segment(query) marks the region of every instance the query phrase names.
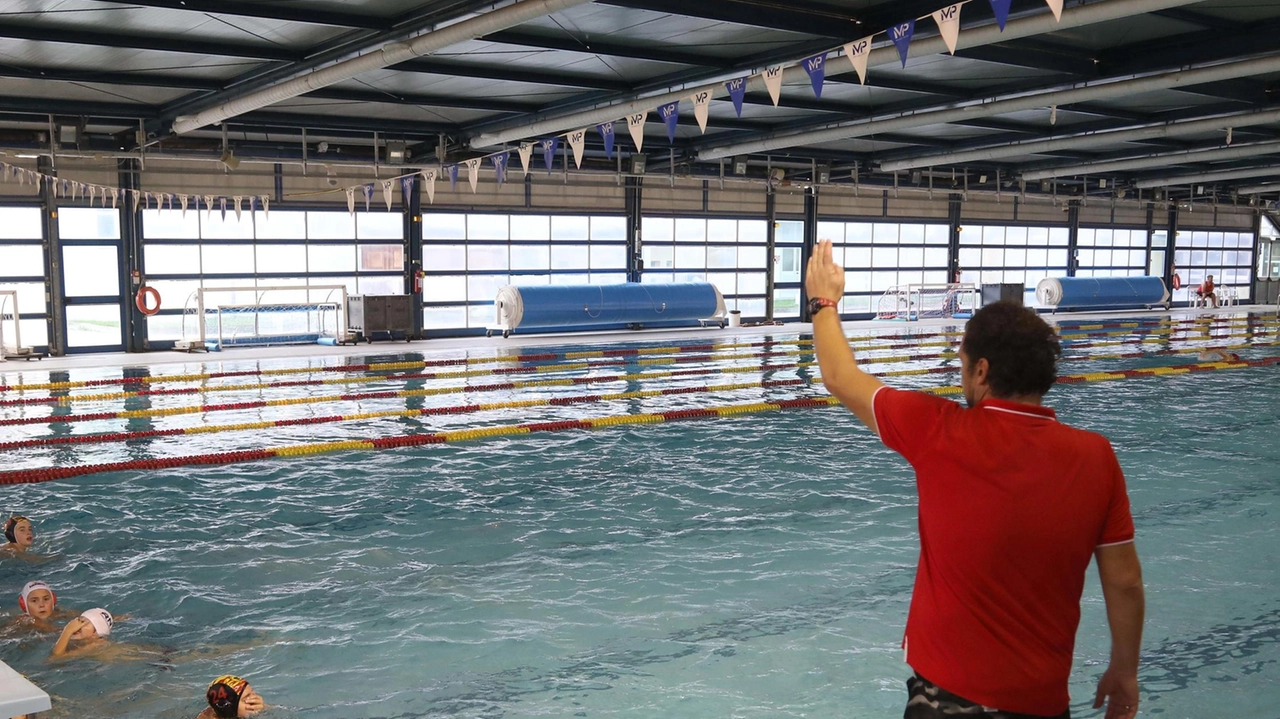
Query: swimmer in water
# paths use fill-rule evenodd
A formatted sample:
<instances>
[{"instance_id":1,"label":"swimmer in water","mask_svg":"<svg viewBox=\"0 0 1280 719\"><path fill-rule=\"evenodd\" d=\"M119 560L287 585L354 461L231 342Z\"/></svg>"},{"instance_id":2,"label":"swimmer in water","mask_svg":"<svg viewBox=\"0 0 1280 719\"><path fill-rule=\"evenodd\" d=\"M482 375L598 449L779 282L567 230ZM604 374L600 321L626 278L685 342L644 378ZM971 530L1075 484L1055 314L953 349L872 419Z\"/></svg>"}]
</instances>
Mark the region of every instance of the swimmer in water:
<instances>
[{"instance_id":1,"label":"swimmer in water","mask_svg":"<svg viewBox=\"0 0 1280 719\"><path fill-rule=\"evenodd\" d=\"M14 515L8 519L4 526L4 533L7 543L0 550L13 554L25 554L34 541L34 532L30 520L24 516Z\"/></svg>"},{"instance_id":2,"label":"swimmer in water","mask_svg":"<svg viewBox=\"0 0 1280 719\"><path fill-rule=\"evenodd\" d=\"M245 679L230 675L217 677L208 687L206 697L209 707L203 710L195 719L229 719L256 715L266 707L263 700Z\"/></svg>"},{"instance_id":3,"label":"swimmer in water","mask_svg":"<svg viewBox=\"0 0 1280 719\"><path fill-rule=\"evenodd\" d=\"M1198 360L1202 362L1240 362L1241 358L1238 354L1232 353L1219 349L1212 349L1203 351L1198 354Z\"/></svg>"},{"instance_id":4,"label":"swimmer in water","mask_svg":"<svg viewBox=\"0 0 1280 719\"><path fill-rule=\"evenodd\" d=\"M199 648L188 651L180 651L162 646L123 644L107 640L117 620L105 609L95 608L84 612L69 621L62 631L49 657L49 661L61 661L79 658L89 658L104 662L131 661L157 662L166 667L172 664L203 658L214 658L245 649L273 642L258 641L238 644Z\"/></svg>"},{"instance_id":5,"label":"swimmer in water","mask_svg":"<svg viewBox=\"0 0 1280 719\"><path fill-rule=\"evenodd\" d=\"M37 580L25 584L19 595L18 603L22 613L12 622L10 626L26 626L41 632L53 632L58 631L54 620L68 618L76 615L72 612L57 609L57 595L47 583Z\"/></svg>"}]
</instances>

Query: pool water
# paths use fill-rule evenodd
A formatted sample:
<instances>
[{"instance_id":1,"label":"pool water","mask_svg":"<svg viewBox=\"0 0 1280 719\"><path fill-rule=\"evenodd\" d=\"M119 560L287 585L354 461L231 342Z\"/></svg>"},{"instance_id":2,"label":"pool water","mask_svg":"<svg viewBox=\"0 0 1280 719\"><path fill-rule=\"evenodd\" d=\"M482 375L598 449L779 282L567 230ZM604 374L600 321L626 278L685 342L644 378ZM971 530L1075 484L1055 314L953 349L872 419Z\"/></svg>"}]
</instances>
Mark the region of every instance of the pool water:
<instances>
[{"instance_id":1,"label":"pool water","mask_svg":"<svg viewBox=\"0 0 1280 719\"><path fill-rule=\"evenodd\" d=\"M54 717L192 717L202 708L204 685L221 672L244 674L274 708L265 717L351 718L466 717L750 718L902 716L907 670L899 649L918 552L913 473L845 410L834 408L748 415L727 419L524 436L402 450L344 453L213 467L107 474L4 489L4 509L35 517L39 551L57 555L39 566L0 560L0 591L13 612L20 585L37 577L52 583L64 608L104 607L133 616L112 638L177 650L154 663L46 665L53 637L0 642L0 657L55 696ZM1271 367L1055 387L1048 399L1063 421L1108 435L1127 474L1147 586L1148 609L1141 676L1144 715L1274 717L1280 701L1280 454L1280 368ZM196 435L129 443L29 449L3 453L7 468L87 463L526 421L544 421L821 395L817 388L781 388L681 395L610 403L318 425L264 432ZM1100 589L1090 574L1071 685L1074 717L1102 716L1088 707L1110 647ZM817 369L788 370L428 399L447 404L812 376ZM61 426L61 433L183 426L336 413L324 404L145 420L108 420ZM1064 374L1193 362L1192 356L1063 363ZM391 399L339 405L341 413L403 408L421 400ZM116 402L129 409L196 404L196 397L163 397ZM954 374L895 379L897 386L947 385ZM56 434L38 425L4 428L5 439ZM208 647L246 647L220 658L183 656ZM283 395L258 389L209 401ZM323 387L290 390L290 396L333 394ZM484 384L480 378L418 385ZM1253 359L1277 353L1263 348L1242 353ZM623 368L577 372L615 375Z\"/></svg>"}]
</instances>

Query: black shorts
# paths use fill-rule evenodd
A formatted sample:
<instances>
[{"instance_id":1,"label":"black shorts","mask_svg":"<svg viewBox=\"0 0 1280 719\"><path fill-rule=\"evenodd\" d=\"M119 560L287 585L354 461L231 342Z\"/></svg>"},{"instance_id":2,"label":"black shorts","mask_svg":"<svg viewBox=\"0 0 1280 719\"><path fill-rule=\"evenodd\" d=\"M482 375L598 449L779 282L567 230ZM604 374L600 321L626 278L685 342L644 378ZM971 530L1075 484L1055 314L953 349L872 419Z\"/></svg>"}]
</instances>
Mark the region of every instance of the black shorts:
<instances>
[{"instance_id":1,"label":"black shorts","mask_svg":"<svg viewBox=\"0 0 1280 719\"><path fill-rule=\"evenodd\" d=\"M990 709L940 688L917 673L907 681L909 698L903 719L953 719L958 717L964 719L1070 719L1070 711L1051 717L1008 712Z\"/></svg>"}]
</instances>

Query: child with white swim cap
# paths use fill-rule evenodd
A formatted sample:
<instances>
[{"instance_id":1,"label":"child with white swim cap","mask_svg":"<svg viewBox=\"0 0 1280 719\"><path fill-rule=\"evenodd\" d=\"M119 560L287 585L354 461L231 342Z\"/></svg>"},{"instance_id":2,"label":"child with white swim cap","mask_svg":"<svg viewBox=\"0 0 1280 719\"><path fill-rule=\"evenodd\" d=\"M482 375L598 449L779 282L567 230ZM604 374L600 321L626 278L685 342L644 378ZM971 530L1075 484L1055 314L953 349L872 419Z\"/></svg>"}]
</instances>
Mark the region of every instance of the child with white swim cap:
<instances>
[{"instance_id":1,"label":"child with white swim cap","mask_svg":"<svg viewBox=\"0 0 1280 719\"><path fill-rule=\"evenodd\" d=\"M86 611L69 622L63 630L52 650L51 657L58 657L80 655L97 649L105 645L114 624L114 618L106 609L94 608ZM75 648L69 647L74 639L76 643Z\"/></svg>"}]
</instances>

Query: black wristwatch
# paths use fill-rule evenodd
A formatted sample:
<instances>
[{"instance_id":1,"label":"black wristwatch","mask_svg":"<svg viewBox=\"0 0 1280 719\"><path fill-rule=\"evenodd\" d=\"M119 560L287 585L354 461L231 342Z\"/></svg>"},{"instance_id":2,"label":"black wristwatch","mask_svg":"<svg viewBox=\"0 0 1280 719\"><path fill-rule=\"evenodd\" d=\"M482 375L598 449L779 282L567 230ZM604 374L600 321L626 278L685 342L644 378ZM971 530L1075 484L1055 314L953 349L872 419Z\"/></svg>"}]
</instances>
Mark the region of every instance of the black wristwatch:
<instances>
[{"instance_id":1,"label":"black wristwatch","mask_svg":"<svg viewBox=\"0 0 1280 719\"><path fill-rule=\"evenodd\" d=\"M834 308L838 308L838 303L834 301L824 298L813 298L809 300L808 307L810 317L815 316L818 312L827 307Z\"/></svg>"}]
</instances>

